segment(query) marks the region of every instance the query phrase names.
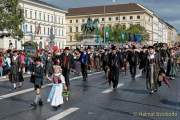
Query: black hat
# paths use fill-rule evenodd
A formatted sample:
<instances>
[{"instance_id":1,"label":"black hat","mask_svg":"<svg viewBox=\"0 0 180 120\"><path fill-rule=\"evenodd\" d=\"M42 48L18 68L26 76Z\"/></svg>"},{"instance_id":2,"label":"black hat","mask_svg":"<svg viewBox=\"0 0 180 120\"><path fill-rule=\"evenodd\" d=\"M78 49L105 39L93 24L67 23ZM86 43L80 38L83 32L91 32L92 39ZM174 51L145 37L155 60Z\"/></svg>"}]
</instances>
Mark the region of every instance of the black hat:
<instances>
[{"instance_id":1,"label":"black hat","mask_svg":"<svg viewBox=\"0 0 180 120\"><path fill-rule=\"evenodd\" d=\"M40 61L41 63L41 58L40 57L36 57L35 60L35 62Z\"/></svg>"},{"instance_id":2,"label":"black hat","mask_svg":"<svg viewBox=\"0 0 180 120\"><path fill-rule=\"evenodd\" d=\"M111 48L112 50L116 50L116 46L112 46Z\"/></svg>"},{"instance_id":3,"label":"black hat","mask_svg":"<svg viewBox=\"0 0 180 120\"><path fill-rule=\"evenodd\" d=\"M64 51L65 50L70 50L69 47L65 47Z\"/></svg>"},{"instance_id":4,"label":"black hat","mask_svg":"<svg viewBox=\"0 0 180 120\"><path fill-rule=\"evenodd\" d=\"M14 49L13 53L17 53L19 51L15 50Z\"/></svg>"},{"instance_id":5,"label":"black hat","mask_svg":"<svg viewBox=\"0 0 180 120\"><path fill-rule=\"evenodd\" d=\"M149 46L148 49L154 49L154 47L153 46Z\"/></svg>"}]
</instances>

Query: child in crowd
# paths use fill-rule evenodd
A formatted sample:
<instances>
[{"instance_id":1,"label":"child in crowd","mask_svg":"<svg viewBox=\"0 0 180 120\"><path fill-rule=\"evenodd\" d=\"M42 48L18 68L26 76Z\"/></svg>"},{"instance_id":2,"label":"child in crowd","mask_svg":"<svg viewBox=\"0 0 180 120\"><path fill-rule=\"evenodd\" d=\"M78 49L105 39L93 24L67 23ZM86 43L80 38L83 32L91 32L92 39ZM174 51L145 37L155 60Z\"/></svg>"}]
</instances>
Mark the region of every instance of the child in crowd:
<instances>
[{"instance_id":1,"label":"child in crowd","mask_svg":"<svg viewBox=\"0 0 180 120\"><path fill-rule=\"evenodd\" d=\"M54 72L51 77L48 77L47 75L47 79L53 82L53 86L52 87L47 101L50 102L51 102L51 106L57 110L58 106L59 108L62 103L63 105L63 87L66 91L67 89L67 88L65 84L65 79L61 72L62 70L60 66L56 65L54 65L53 68Z\"/></svg>"}]
</instances>

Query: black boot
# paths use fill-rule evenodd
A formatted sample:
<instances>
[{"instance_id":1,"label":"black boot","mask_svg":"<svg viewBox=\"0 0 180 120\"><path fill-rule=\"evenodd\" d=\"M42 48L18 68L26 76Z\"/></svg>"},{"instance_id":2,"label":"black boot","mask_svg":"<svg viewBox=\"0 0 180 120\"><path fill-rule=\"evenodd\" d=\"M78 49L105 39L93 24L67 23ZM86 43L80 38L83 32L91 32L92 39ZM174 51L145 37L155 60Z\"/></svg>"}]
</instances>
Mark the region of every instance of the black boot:
<instances>
[{"instance_id":1,"label":"black boot","mask_svg":"<svg viewBox=\"0 0 180 120\"><path fill-rule=\"evenodd\" d=\"M37 108L37 104L33 102L32 104L31 102L31 107L32 105L35 110Z\"/></svg>"},{"instance_id":2,"label":"black boot","mask_svg":"<svg viewBox=\"0 0 180 120\"><path fill-rule=\"evenodd\" d=\"M41 106L43 106L43 103L41 99L39 102L40 107Z\"/></svg>"}]
</instances>

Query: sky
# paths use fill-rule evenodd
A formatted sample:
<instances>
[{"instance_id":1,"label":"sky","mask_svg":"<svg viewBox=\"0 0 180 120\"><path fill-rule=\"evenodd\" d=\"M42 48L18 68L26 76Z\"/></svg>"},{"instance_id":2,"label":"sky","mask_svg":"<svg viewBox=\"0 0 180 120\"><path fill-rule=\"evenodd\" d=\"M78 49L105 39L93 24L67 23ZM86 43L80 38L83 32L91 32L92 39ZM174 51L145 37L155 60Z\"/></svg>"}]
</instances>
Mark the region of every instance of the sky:
<instances>
[{"instance_id":1,"label":"sky","mask_svg":"<svg viewBox=\"0 0 180 120\"><path fill-rule=\"evenodd\" d=\"M115 4L130 3L139 3L152 10L161 18L167 22L172 25L177 29L178 33L180 33L180 0L41 0L41 1L47 2L54 5L64 9L80 7L92 6L103 5Z\"/></svg>"}]
</instances>

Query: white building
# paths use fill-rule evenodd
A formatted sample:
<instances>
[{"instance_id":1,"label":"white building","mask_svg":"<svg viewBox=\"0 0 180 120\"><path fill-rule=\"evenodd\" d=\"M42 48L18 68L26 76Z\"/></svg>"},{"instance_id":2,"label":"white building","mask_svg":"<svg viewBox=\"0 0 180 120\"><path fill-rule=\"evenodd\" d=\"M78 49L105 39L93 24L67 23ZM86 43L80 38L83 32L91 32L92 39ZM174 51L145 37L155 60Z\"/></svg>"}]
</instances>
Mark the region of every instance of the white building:
<instances>
[{"instance_id":1,"label":"white building","mask_svg":"<svg viewBox=\"0 0 180 120\"><path fill-rule=\"evenodd\" d=\"M73 46L77 44L78 42L76 39L76 34L83 34L81 29L81 25L85 23L90 16L93 19L98 19L99 21L100 26L112 26L118 24L125 25L127 29L130 25L135 24L139 24L145 28L149 34L149 41L147 41L147 44L151 44L159 42L169 43L172 39L176 38L174 33L174 36L169 33L173 32L168 28L172 28L171 30L175 29L173 28L159 17L157 16L155 12L147 8L140 4L134 3L130 3L128 4L118 4L114 5L96 6L86 7L74 8L70 8L68 9L68 13L66 17L67 21L67 45L69 46Z\"/></svg>"},{"instance_id":2,"label":"white building","mask_svg":"<svg viewBox=\"0 0 180 120\"><path fill-rule=\"evenodd\" d=\"M64 47L66 44L66 27L65 14L67 13L66 11L47 3L37 0L19 0L19 4L22 10L23 8L24 12L24 18L25 18L24 22L22 26L22 29L24 33L24 38L20 41L8 38L2 38L0 42L2 43L0 47L3 48L8 48L11 42L13 46L13 47L18 49L22 49L22 44L23 44L27 41L33 41L38 43L39 47L40 48L44 48L49 44L50 40L50 35L53 39L54 38L55 45L59 46L60 48L64 48Z\"/></svg>"}]
</instances>

